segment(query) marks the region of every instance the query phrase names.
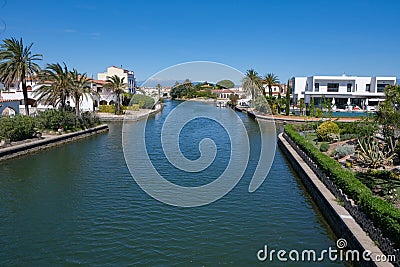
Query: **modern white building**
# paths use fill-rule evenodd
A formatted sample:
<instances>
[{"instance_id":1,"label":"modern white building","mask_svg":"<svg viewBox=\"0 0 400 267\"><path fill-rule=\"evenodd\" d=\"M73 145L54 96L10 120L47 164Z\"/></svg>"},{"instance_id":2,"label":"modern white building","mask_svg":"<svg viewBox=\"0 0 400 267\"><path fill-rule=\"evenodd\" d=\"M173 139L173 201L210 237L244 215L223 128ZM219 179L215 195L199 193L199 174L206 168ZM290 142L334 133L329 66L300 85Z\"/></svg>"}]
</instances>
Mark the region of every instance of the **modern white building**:
<instances>
[{"instance_id":1,"label":"modern white building","mask_svg":"<svg viewBox=\"0 0 400 267\"><path fill-rule=\"evenodd\" d=\"M97 77L99 81L100 80L105 81L109 79L109 77L116 75L122 79L123 78L124 78L124 82L127 86L125 91L133 93L135 93L136 85L135 77L133 71L131 71L113 66L107 68L107 71L102 73L98 73Z\"/></svg>"},{"instance_id":2,"label":"modern white building","mask_svg":"<svg viewBox=\"0 0 400 267\"><path fill-rule=\"evenodd\" d=\"M362 77L341 75L343 76L320 76L298 77L293 77L291 80L292 92L295 103L301 99L304 99L305 104L310 104L313 98L316 106L320 105L323 97L330 99L336 108L344 108L347 106L358 106L361 108L368 106L376 106L380 102L384 101L384 90L387 85L396 85L396 77Z\"/></svg>"}]
</instances>

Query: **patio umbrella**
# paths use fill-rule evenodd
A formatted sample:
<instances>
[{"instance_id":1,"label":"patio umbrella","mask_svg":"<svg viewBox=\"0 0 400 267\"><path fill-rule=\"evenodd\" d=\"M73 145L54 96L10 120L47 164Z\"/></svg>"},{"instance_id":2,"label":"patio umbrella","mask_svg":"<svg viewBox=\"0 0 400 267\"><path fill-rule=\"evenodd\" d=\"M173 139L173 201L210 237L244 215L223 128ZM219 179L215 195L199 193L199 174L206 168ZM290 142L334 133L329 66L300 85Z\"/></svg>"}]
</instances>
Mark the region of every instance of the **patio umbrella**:
<instances>
[{"instance_id":1,"label":"patio umbrella","mask_svg":"<svg viewBox=\"0 0 400 267\"><path fill-rule=\"evenodd\" d=\"M348 98L347 103L347 105L350 105L351 104L351 100L352 99Z\"/></svg>"},{"instance_id":2,"label":"patio umbrella","mask_svg":"<svg viewBox=\"0 0 400 267\"><path fill-rule=\"evenodd\" d=\"M365 105L368 106L368 97L365 101Z\"/></svg>"},{"instance_id":3,"label":"patio umbrella","mask_svg":"<svg viewBox=\"0 0 400 267\"><path fill-rule=\"evenodd\" d=\"M332 105L335 105L335 98L333 96L332 101Z\"/></svg>"}]
</instances>

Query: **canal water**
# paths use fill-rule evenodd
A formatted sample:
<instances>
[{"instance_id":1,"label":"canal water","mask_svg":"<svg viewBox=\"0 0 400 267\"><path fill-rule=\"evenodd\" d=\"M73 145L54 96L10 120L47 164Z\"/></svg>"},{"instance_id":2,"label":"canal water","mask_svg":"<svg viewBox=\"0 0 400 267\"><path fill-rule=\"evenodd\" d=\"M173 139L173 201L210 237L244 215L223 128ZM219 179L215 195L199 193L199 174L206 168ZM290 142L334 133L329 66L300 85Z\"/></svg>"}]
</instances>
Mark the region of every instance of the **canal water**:
<instances>
[{"instance_id":1,"label":"canal water","mask_svg":"<svg viewBox=\"0 0 400 267\"><path fill-rule=\"evenodd\" d=\"M257 252L267 244L269 249L299 250L312 249L318 252L335 246L335 237L315 207L281 152L277 149L272 167L265 181L257 191L249 194L248 186L256 164L251 161L243 177L235 188L221 199L208 205L192 208L173 207L160 202L147 195L133 180L125 162L122 146L122 123L110 123L110 133L95 136L79 141L20 158L0 163L0 266L267 266L337 266L342 263L279 262L275 257L273 262L259 262ZM213 138L219 146L215 166L215 174L219 176L230 155L222 152L230 146L223 128L211 121L200 119L182 129L180 144L183 154L188 158L194 159L199 156L198 141L205 137ZM156 135L167 115L179 102L167 101L162 112L149 120L146 132L146 142L150 153L157 151L160 142ZM154 164L167 178L183 177L181 181L173 181L181 185L197 186L211 182L212 173L177 176L177 171L162 159ZM251 148L250 159L259 154L260 133L256 122L239 113L249 133ZM211 106L217 112L228 112ZM193 102L193 109L198 105L207 105Z\"/></svg>"}]
</instances>

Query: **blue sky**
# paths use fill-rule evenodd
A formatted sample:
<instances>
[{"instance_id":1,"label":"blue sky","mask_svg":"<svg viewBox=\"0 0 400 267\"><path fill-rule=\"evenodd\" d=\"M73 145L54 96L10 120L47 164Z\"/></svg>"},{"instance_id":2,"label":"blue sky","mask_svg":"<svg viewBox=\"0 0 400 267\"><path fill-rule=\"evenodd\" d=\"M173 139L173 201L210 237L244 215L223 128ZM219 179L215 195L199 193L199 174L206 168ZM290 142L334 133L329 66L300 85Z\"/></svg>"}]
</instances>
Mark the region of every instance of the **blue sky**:
<instances>
[{"instance_id":1,"label":"blue sky","mask_svg":"<svg viewBox=\"0 0 400 267\"><path fill-rule=\"evenodd\" d=\"M34 43L33 52L44 54L43 67L46 63L65 62L69 66L90 74L104 71L108 65L122 66L135 71L138 80L144 80L162 69L178 63L197 60L214 61L229 65L244 72L251 67L263 75L269 72L277 74L283 83L290 77L318 74L323 75L376 75L400 76L400 45L399 22L400 1L353 1L349 0L325 1L290 0L268 1L208 1L118 1L50 1L0 0L0 26L5 23L5 29L0 28L0 38L23 37L24 41Z\"/></svg>"}]
</instances>

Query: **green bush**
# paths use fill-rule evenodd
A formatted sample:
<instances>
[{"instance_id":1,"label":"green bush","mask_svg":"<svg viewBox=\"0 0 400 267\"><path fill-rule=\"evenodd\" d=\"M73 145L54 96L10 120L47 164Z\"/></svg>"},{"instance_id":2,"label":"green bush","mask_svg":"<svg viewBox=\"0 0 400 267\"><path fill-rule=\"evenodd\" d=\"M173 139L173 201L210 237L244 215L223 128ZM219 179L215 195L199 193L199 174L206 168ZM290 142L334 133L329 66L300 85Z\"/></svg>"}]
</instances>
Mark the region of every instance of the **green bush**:
<instances>
[{"instance_id":1,"label":"green bush","mask_svg":"<svg viewBox=\"0 0 400 267\"><path fill-rule=\"evenodd\" d=\"M331 134L334 134L339 135L340 131L339 126L335 123L331 121L325 121L327 122L323 122L317 129L317 132L318 140L323 141L331 141Z\"/></svg>"},{"instance_id":2,"label":"green bush","mask_svg":"<svg viewBox=\"0 0 400 267\"><path fill-rule=\"evenodd\" d=\"M130 106L129 106L124 107L126 106L122 107L126 110L139 111L139 109L140 109L138 104L134 104Z\"/></svg>"},{"instance_id":3,"label":"green bush","mask_svg":"<svg viewBox=\"0 0 400 267\"><path fill-rule=\"evenodd\" d=\"M79 120L80 124L80 128L83 129L91 128L92 127L100 124L100 121L98 117L92 113L87 111L88 112L84 112L81 114L81 118Z\"/></svg>"},{"instance_id":4,"label":"green bush","mask_svg":"<svg viewBox=\"0 0 400 267\"><path fill-rule=\"evenodd\" d=\"M294 124L292 125L293 129L294 129L300 132L314 130L316 130L318 126L318 122L308 122L304 123Z\"/></svg>"},{"instance_id":5,"label":"green bush","mask_svg":"<svg viewBox=\"0 0 400 267\"><path fill-rule=\"evenodd\" d=\"M320 108L316 108L315 115L315 117L320 118L322 118L323 114L323 112Z\"/></svg>"},{"instance_id":6,"label":"green bush","mask_svg":"<svg viewBox=\"0 0 400 267\"><path fill-rule=\"evenodd\" d=\"M320 147L320 151L323 152L327 152L329 150L330 146L328 143L324 142L322 143L321 143Z\"/></svg>"},{"instance_id":7,"label":"green bush","mask_svg":"<svg viewBox=\"0 0 400 267\"><path fill-rule=\"evenodd\" d=\"M341 134L340 136L340 140L343 141L353 139L358 137L358 134L354 134L344 133L346 134Z\"/></svg>"},{"instance_id":8,"label":"green bush","mask_svg":"<svg viewBox=\"0 0 400 267\"><path fill-rule=\"evenodd\" d=\"M61 128L64 130L75 130L80 127L78 127L78 120L76 117L74 112L70 111L66 111L51 109L44 111L39 113L35 118L40 129L46 129L56 131Z\"/></svg>"},{"instance_id":9,"label":"green bush","mask_svg":"<svg viewBox=\"0 0 400 267\"><path fill-rule=\"evenodd\" d=\"M334 154L335 157L342 158L348 155L350 155L354 153L354 149L355 150L353 145L343 145L336 148Z\"/></svg>"},{"instance_id":10,"label":"green bush","mask_svg":"<svg viewBox=\"0 0 400 267\"><path fill-rule=\"evenodd\" d=\"M136 104L140 105L139 106L139 108L148 109L152 109L155 103L153 98L149 96L140 94L137 94L133 95L130 103L131 105Z\"/></svg>"},{"instance_id":11,"label":"green bush","mask_svg":"<svg viewBox=\"0 0 400 267\"><path fill-rule=\"evenodd\" d=\"M114 113L115 111L115 106L113 105L99 105L99 112L106 113Z\"/></svg>"},{"instance_id":12,"label":"green bush","mask_svg":"<svg viewBox=\"0 0 400 267\"><path fill-rule=\"evenodd\" d=\"M358 127L358 123L354 122L336 122L340 129L340 134L357 134L359 129Z\"/></svg>"},{"instance_id":13,"label":"green bush","mask_svg":"<svg viewBox=\"0 0 400 267\"><path fill-rule=\"evenodd\" d=\"M0 117L0 139L10 139L10 141L18 141L26 139L32 138L35 132L36 123L33 117L27 116L19 114L13 117Z\"/></svg>"},{"instance_id":14,"label":"green bush","mask_svg":"<svg viewBox=\"0 0 400 267\"><path fill-rule=\"evenodd\" d=\"M45 129L49 130L56 131L61 128L66 131L74 131L79 129L83 129L90 128L96 125L100 124L99 118L90 112L83 112L80 118L77 118L74 112L70 111L66 111L50 109L39 113L35 118L36 123L38 128L43 130Z\"/></svg>"},{"instance_id":15,"label":"green bush","mask_svg":"<svg viewBox=\"0 0 400 267\"><path fill-rule=\"evenodd\" d=\"M85 112L81 114L81 118L77 118L74 112L50 109L45 111L40 112L34 117L27 116L19 114L13 117L0 117L0 139L10 139L10 141L18 141L32 138L37 130L36 128L43 130L47 129L48 130L56 131L61 128L66 131L70 130L74 131L74 130L90 128L100 123L99 119L90 112Z\"/></svg>"},{"instance_id":16,"label":"green bush","mask_svg":"<svg viewBox=\"0 0 400 267\"><path fill-rule=\"evenodd\" d=\"M229 80L222 80L218 82L217 81L217 85L221 87L229 89L229 88L233 88L235 86L233 82Z\"/></svg>"},{"instance_id":17,"label":"green bush","mask_svg":"<svg viewBox=\"0 0 400 267\"><path fill-rule=\"evenodd\" d=\"M396 248L400 248L400 210L390 203L378 197L373 196L371 191L367 186L357 179L355 175L352 171L344 169L338 162L320 151L312 144L308 142L296 131L295 131L291 125L287 125L284 130L287 135L326 173L339 188L359 205L362 210L374 223L383 232L385 236L390 238L394 241Z\"/></svg>"}]
</instances>

